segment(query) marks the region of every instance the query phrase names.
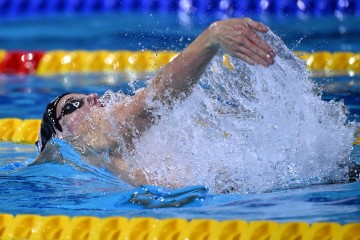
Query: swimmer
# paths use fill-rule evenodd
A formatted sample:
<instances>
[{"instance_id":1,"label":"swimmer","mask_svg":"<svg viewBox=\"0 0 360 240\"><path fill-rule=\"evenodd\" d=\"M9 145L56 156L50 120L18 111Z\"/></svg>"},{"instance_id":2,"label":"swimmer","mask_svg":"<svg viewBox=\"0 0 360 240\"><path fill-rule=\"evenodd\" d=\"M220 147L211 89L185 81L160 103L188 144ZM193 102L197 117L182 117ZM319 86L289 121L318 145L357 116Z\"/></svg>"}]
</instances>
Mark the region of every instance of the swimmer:
<instances>
[{"instance_id":1,"label":"swimmer","mask_svg":"<svg viewBox=\"0 0 360 240\"><path fill-rule=\"evenodd\" d=\"M198 81L206 67L219 50L223 49L227 54L240 59L251 65L259 65L268 66L274 63L275 52L267 43L258 36L256 32L268 32L268 27L249 18L239 18L219 21L212 24L203 32L185 49L174 59L160 70L150 82L147 87L136 92L130 101L121 101L106 107L100 102L97 94L90 94L66 93L59 96L49 103L44 113L39 134L39 139L36 144L40 153L43 151L48 141L53 137L63 138L74 136L83 141L98 152L107 151L111 162L109 169L127 182L133 185L150 184L141 169L135 170L133 166L129 175L130 168L123 159L121 148L131 148L134 139L140 136L155 123L152 108L149 104L149 100L159 101L163 104L169 106L176 100L182 99L190 94L193 87ZM114 136L114 131L124 139L121 144L118 138ZM111 115L111 119L105 117Z\"/></svg>"}]
</instances>

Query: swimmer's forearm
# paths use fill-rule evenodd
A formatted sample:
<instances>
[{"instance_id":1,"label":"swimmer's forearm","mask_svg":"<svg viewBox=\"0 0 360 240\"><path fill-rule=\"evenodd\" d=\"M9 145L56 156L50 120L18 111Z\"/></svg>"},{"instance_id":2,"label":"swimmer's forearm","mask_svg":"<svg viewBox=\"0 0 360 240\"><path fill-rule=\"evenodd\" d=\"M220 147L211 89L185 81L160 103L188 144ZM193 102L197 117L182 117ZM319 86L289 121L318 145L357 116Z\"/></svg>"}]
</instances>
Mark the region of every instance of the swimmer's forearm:
<instances>
[{"instance_id":1,"label":"swimmer's forearm","mask_svg":"<svg viewBox=\"0 0 360 240\"><path fill-rule=\"evenodd\" d=\"M161 99L168 100L167 98L176 98L180 95L187 95L190 93L193 86L197 82L209 63L217 52L219 47L213 40L213 34L211 28L209 28L200 35L183 51L172 61L163 68L152 81L151 86L155 88L156 95ZM163 94L166 90L170 95Z\"/></svg>"}]
</instances>

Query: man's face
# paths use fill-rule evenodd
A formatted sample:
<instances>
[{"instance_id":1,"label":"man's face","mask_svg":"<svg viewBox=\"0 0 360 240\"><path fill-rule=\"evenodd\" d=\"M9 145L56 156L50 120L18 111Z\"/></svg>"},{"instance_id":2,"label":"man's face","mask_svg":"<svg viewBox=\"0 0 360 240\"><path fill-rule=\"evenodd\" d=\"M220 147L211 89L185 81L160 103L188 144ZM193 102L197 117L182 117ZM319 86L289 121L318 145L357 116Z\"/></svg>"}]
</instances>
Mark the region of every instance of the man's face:
<instances>
[{"instance_id":1,"label":"man's face","mask_svg":"<svg viewBox=\"0 0 360 240\"><path fill-rule=\"evenodd\" d=\"M57 105L56 110L56 116L62 128L64 133L71 133L73 134L81 132L82 127L89 116L89 113L95 109L103 106L98 99L98 95L94 93L89 95L74 93L67 95L62 98ZM59 132L56 133L59 134Z\"/></svg>"}]
</instances>

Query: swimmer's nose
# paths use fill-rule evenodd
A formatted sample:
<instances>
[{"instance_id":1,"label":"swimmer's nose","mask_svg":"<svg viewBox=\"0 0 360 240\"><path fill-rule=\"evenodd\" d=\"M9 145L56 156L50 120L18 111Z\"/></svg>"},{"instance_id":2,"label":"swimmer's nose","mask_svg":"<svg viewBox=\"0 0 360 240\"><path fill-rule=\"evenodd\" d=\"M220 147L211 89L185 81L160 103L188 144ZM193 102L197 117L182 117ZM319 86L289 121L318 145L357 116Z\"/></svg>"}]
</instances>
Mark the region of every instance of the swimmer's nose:
<instances>
[{"instance_id":1,"label":"swimmer's nose","mask_svg":"<svg viewBox=\"0 0 360 240\"><path fill-rule=\"evenodd\" d=\"M99 106L101 105L99 101L98 100L99 97L98 96L96 93L91 93L93 94L90 94L86 96L86 100L90 106Z\"/></svg>"}]
</instances>

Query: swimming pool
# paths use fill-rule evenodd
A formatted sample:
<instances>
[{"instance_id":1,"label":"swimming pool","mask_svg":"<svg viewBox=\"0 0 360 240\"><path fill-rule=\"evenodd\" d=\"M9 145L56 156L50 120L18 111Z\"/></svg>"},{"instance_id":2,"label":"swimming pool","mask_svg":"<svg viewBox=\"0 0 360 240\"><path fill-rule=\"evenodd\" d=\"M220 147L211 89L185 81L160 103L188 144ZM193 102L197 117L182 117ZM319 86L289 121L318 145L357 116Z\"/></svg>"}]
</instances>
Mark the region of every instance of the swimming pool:
<instances>
[{"instance_id":1,"label":"swimming pool","mask_svg":"<svg viewBox=\"0 0 360 240\"><path fill-rule=\"evenodd\" d=\"M28 214L81 216L85 215L98 217L121 216L129 218L136 217L175 218L193 219L202 218L221 220L231 219L256 220L272 220L280 222L303 221L310 223L326 221L345 223L359 222L360 217L359 206L360 182L341 184L323 184L315 185L292 189L256 194L217 194L209 193L201 186L172 191L152 186L133 188L113 177L105 171L80 162L66 144L60 141L56 143L65 149L69 155L69 164L61 165L55 163L28 167L24 164L33 161L37 155L36 148L32 145L7 142L1 143L3 175L1 177L1 212L13 214ZM15 20L7 20L9 31L4 31L3 42L7 50L44 50L63 49L67 50L82 49L88 50L101 49L115 50L122 49L139 50L144 49L161 50L178 50L185 46L200 30L210 20L205 18L193 27L168 16L147 13L143 19L127 17L138 29L128 29L129 22L122 22L123 18L116 15L66 16L49 18L47 27L41 20L35 18ZM108 89L118 89L120 85L126 92L133 90L125 83L131 76L120 73L65 73L60 75L2 75L0 79L2 87L1 104L1 118L39 119L47 102L63 91L70 90L102 93ZM356 41L360 27L352 21L340 22L338 18L328 17L328 21L339 22L331 27L345 26L349 34L329 34L334 30L325 28L327 22L322 18L310 21L315 29L324 31L312 32L321 36L306 38L302 42L298 36L303 36L302 20L293 20L298 29L277 30L284 35L285 41L296 50L309 51L313 50L346 51L358 52L360 47ZM345 76L314 77L317 82L324 84L324 99L345 99L345 103L350 109L350 118L358 122L358 76ZM80 26L89 26L89 31L84 27L69 31L68 24L76 21ZM123 23L119 29L114 30L114 24L108 24L110 16L112 23ZM359 149L355 144L352 156L357 157ZM55 23L59 26L57 31L49 31ZM39 41L33 38L40 32L43 34ZM104 41L99 41L103 35L107 36ZM102 31L94 33L93 29L98 29ZM128 37L135 40L125 42ZM168 25L163 26L165 18ZM25 109L19 112L13 109ZM149 18L154 22L144 21ZM139 87L144 84L139 80ZM116 48L114 42L120 46ZM337 73L330 71L332 75Z\"/></svg>"}]
</instances>

